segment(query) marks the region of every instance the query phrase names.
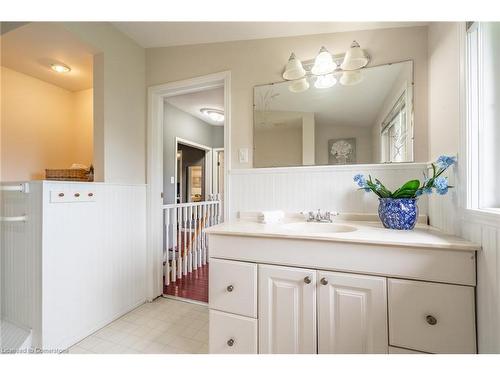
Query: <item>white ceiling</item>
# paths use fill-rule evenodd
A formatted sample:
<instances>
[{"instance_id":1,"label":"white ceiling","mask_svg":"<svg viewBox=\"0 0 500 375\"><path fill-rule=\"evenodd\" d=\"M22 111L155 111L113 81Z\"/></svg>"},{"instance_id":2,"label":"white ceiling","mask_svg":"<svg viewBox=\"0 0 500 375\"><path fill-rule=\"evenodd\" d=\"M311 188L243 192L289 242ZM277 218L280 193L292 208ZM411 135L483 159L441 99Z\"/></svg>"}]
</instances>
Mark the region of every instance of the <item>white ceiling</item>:
<instances>
[{"instance_id":1,"label":"white ceiling","mask_svg":"<svg viewBox=\"0 0 500 375\"><path fill-rule=\"evenodd\" d=\"M167 102L184 111L200 119L208 124L216 126L223 126L224 124L214 122L208 117L199 111L203 108L210 108L224 111L224 91L223 87L218 88L170 97L166 99Z\"/></svg>"},{"instance_id":2,"label":"white ceiling","mask_svg":"<svg viewBox=\"0 0 500 375\"><path fill-rule=\"evenodd\" d=\"M408 76L408 84L411 84L412 74L412 62L405 62L396 64L379 66L362 70L363 82L353 86L343 86L339 83L328 89L315 89L314 84L315 77L310 79L310 88L306 91L299 93L293 93L288 90L289 82L257 87L254 93L254 99L256 110L273 111L314 112L317 123L347 126L368 127L373 126L375 119L381 111L384 102L401 73Z\"/></svg>"},{"instance_id":3,"label":"white ceiling","mask_svg":"<svg viewBox=\"0 0 500 375\"><path fill-rule=\"evenodd\" d=\"M260 39L304 35L309 35L349 31L426 25L426 22L113 22L113 25L126 34L144 48L162 47L244 40Z\"/></svg>"},{"instance_id":4,"label":"white ceiling","mask_svg":"<svg viewBox=\"0 0 500 375\"><path fill-rule=\"evenodd\" d=\"M68 31L55 23L33 22L13 29L0 36L1 48L1 65L71 91L77 91L92 88L92 72L93 56L91 48L82 42ZM70 67L72 71L63 74L52 71L50 66L55 63L62 63Z\"/></svg>"}]
</instances>

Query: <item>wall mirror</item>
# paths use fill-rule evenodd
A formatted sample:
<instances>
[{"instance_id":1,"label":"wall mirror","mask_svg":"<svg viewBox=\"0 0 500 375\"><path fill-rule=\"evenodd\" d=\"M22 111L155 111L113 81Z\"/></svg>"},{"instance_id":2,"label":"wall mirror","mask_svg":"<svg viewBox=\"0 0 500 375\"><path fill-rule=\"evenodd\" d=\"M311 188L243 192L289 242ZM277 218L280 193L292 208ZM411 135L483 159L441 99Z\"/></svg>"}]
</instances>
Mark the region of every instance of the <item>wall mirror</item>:
<instances>
[{"instance_id":1,"label":"wall mirror","mask_svg":"<svg viewBox=\"0 0 500 375\"><path fill-rule=\"evenodd\" d=\"M413 161L413 61L405 61L347 72L335 73L329 77L330 82L324 82L324 77L308 76L302 80L281 82L254 87L254 167L274 167L291 166L388 163Z\"/></svg>"}]
</instances>

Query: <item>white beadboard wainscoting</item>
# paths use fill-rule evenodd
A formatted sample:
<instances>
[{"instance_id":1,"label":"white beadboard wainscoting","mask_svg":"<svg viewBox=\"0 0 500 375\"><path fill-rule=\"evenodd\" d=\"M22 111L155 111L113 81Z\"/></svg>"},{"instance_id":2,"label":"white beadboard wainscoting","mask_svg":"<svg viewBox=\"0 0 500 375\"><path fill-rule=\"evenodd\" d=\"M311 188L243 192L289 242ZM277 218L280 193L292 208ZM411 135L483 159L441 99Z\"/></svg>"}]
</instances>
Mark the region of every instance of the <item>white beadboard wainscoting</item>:
<instances>
[{"instance_id":1,"label":"white beadboard wainscoting","mask_svg":"<svg viewBox=\"0 0 500 375\"><path fill-rule=\"evenodd\" d=\"M454 191L446 196L432 196L429 202L430 224L450 234L455 234L481 245L482 249L477 254L477 290L476 294L478 342L478 353L500 353L500 217L500 213L465 211L458 206L458 192ZM450 172L450 179L452 186L454 178Z\"/></svg>"},{"instance_id":2,"label":"white beadboard wainscoting","mask_svg":"<svg viewBox=\"0 0 500 375\"><path fill-rule=\"evenodd\" d=\"M429 219L431 225L447 233L457 235L481 245L482 249L477 254L477 291L476 295L478 342L478 353L500 353L500 213L485 212L465 210L460 206L461 196L465 194L465 183L460 180L459 166L456 166L448 171L449 184L458 188L451 189L449 194L445 196L432 195L429 200Z\"/></svg>"},{"instance_id":3,"label":"white beadboard wainscoting","mask_svg":"<svg viewBox=\"0 0 500 375\"><path fill-rule=\"evenodd\" d=\"M33 347L48 349L65 349L142 303L146 300L146 186L97 183L40 182L29 182L29 193L3 192L4 216L27 215L27 222L7 223L2 224L3 253L7 262L2 262L4 300L2 306L2 317L33 330Z\"/></svg>"},{"instance_id":4,"label":"white beadboard wainscoting","mask_svg":"<svg viewBox=\"0 0 500 375\"><path fill-rule=\"evenodd\" d=\"M325 166L251 169L231 170L230 175L231 190L230 201L230 212L231 218L236 218L240 212L246 212L277 209L293 212L318 209L354 213L376 213L378 208L378 199L373 193L367 194L357 190L352 177L358 173L369 175L380 180L390 189L395 189L408 180L417 178L421 179L427 163L402 163L397 164ZM427 197L422 197L419 201L420 215L427 215Z\"/></svg>"}]
</instances>

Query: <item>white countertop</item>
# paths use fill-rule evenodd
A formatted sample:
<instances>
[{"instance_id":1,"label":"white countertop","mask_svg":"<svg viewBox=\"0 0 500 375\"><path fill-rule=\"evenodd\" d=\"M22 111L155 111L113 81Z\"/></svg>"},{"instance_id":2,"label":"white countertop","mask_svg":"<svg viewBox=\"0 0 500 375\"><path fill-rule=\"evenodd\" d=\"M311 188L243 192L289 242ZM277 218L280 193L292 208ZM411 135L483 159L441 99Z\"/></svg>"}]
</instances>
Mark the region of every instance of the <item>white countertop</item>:
<instances>
[{"instance_id":1,"label":"white countertop","mask_svg":"<svg viewBox=\"0 0 500 375\"><path fill-rule=\"evenodd\" d=\"M430 226L420 224L410 231L385 229L380 222L339 220L333 220L336 224L353 226L357 230L343 233L311 233L297 232L289 229L284 225L298 220L286 220L280 224L263 224L253 220L234 220L207 228L205 232L209 234L231 236L261 237L340 242L364 244L375 244L388 246L430 248L470 251L480 251L480 245L470 242L455 236L448 235Z\"/></svg>"}]
</instances>

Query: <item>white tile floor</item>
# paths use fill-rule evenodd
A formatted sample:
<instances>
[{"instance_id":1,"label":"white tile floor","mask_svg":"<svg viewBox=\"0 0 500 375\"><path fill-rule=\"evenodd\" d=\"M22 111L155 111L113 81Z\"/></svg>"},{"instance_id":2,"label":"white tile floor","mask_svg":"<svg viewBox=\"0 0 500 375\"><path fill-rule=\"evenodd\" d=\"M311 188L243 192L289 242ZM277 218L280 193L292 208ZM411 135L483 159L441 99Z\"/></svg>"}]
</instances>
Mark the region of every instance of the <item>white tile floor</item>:
<instances>
[{"instance_id":1,"label":"white tile floor","mask_svg":"<svg viewBox=\"0 0 500 375\"><path fill-rule=\"evenodd\" d=\"M81 341L67 351L71 354L197 354L208 353L208 308L204 306L162 298L158 298L154 302L145 304L132 311Z\"/></svg>"}]
</instances>

